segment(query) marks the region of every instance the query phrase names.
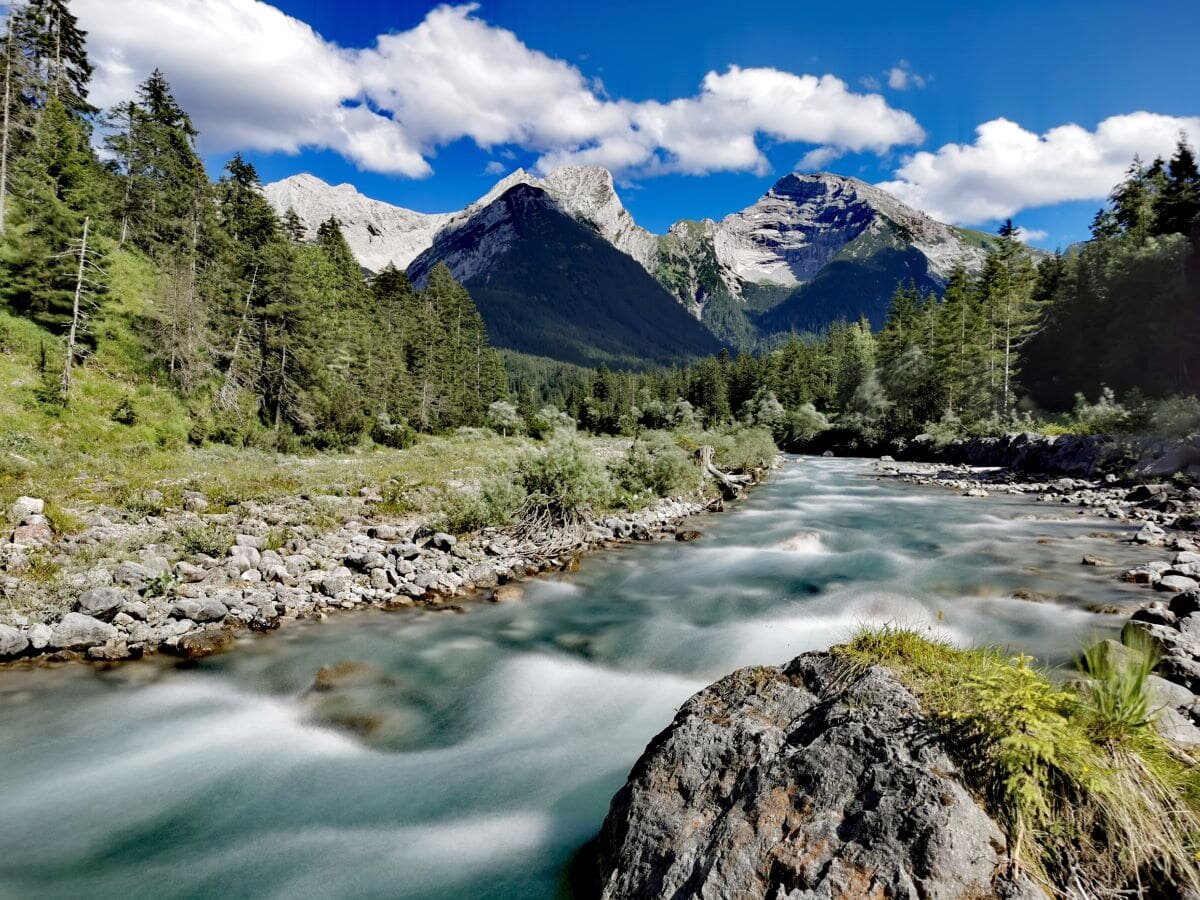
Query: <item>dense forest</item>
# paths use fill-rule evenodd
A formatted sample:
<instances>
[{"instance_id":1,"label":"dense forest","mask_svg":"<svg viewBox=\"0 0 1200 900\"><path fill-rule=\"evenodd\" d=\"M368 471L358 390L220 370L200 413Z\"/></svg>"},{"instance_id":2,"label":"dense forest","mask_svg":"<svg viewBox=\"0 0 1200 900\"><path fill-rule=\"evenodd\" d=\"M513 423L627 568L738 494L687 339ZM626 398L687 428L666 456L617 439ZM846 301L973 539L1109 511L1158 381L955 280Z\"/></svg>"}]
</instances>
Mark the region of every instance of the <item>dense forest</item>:
<instances>
[{"instance_id":1,"label":"dense forest","mask_svg":"<svg viewBox=\"0 0 1200 900\"><path fill-rule=\"evenodd\" d=\"M196 150L197 132L162 72L152 72L129 101L102 113L88 103L89 64L85 40L65 0L32 0L11 10L3 44L3 108L0 184L0 298L9 311L35 320L63 343L44 349L42 402L69 404L72 368L87 362L113 281L137 265L149 266L155 280L153 313L139 325L145 351L160 374L189 402L195 423L193 438L277 445L342 446L368 432L382 444L404 444L413 427L430 431L481 424L488 404L505 393L504 366L489 344L473 300L443 266L434 270L419 293L399 271L384 271L367 281L332 219L310 236L293 215L280 221L263 198L254 167L236 155L213 184Z\"/></svg>"},{"instance_id":2,"label":"dense forest","mask_svg":"<svg viewBox=\"0 0 1200 900\"><path fill-rule=\"evenodd\" d=\"M281 449L345 448L368 438L386 446L405 446L415 433L489 424L507 432L538 428L564 413L592 431L630 434L642 429L749 422L770 427L781 441L797 441L830 427L872 440L894 435L988 433L1024 428L1115 429L1185 428L1200 425L1193 396L1200 387L1200 173L1185 135L1169 160L1135 161L1093 223L1091 241L1039 262L1021 242L1012 221L1002 226L981 272L955 271L940 295L909 283L895 291L883 329L875 334L866 319L836 322L820 334L793 334L769 352L734 356L727 350L687 366L641 371L585 368L492 349L477 307L443 264L431 269L419 291L397 270L364 274L332 218L310 234L293 212L279 218L264 199L254 166L236 155L213 182L196 150L197 132L162 71L151 72L129 100L102 112L89 103L90 64L85 39L65 0L33 0L10 8L2 46L3 109L0 124L0 309L37 322L53 339L40 347L38 403L70 406L73 371L89 362L105 325L105 306L127 278L149 274L153 300L135 329L151 377L169 385L188 405L192 438Z\"/></svg>"},{"instance_id":3,"label":"dense forest","mask_svg":"<svg viewBox=\"0 0 1200 900\"><path fill-rule=\"evenodd\" d=\"M1200 262L1200 170L1185 136L1181 136L1171 160L1135 161L1093 222L1091 240L1039 262L1021 242L1011 220L1003 224L980 273L953 272L941 296L902 284L893 295L884 328L874 334L867 320L836 322L821 335L793 335L781 347L761 356L723 354L690 367L642 373L580 370L544 361L516 360L508 368L524 410L545 402L560 405L593 430L618 431L661 427L694 418L709 425L732 419L771 426L781 440L799 441L831 426L870 441L892 436L986 434L1025 429L1087 431L1178 431L1200 428Z\"/></svg>"}]
</instances>

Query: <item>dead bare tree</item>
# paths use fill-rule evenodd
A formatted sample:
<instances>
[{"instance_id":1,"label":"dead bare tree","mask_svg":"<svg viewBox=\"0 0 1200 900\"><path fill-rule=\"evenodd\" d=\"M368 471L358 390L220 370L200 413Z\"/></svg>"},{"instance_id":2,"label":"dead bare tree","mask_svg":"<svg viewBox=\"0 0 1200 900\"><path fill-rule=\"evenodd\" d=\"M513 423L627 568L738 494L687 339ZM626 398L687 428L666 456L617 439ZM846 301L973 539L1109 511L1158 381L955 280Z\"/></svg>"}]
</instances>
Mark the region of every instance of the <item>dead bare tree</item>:
<instances>
[{"instance_id":1,"label":"dead bare tree","mask_svg":"<svg viewBox=\"0 0 1200 900\"><path fill-rule=\"evenodd\" d=\"M6 223L6 211L8 191L8 171L13 139L13 133L16 127L13 114L14 98L14 88L17 82L19 61L15 54L16 41L13 27L15 11L15 4L9 5L4 44L4 65L3 108L0 114L0 234L4 234Z\"/></svg>"},{"instance_id":2,"label":"dead bare tree","mask_svg":"<svg viewBox=\"0 0 1200 900\"><path fill-rule=\"evenodd\" d=\"M217 403L221 408L230 409L235 405L237 392L239 386L237 368L240 351L248 321L250 308L257 282L258 267L255 266L249 288L246 297L239 327L232 350L231 357L222 385L217 397Z\"/></svg>"},{"instance_id":3,"label":"dead bare tree","mask_svg":"<svg viewBox=\"0 0 1200 900\"><path fill-rule=\"evenodd\" d=\"M72 380L72 371L78 338L85 316L83 304L86 299L86 292L91 282L88 277L89 273L102 274L102 269L95 259L96 251L89 247L90 217L85 217L81 239L64 256L78 257L72 307L72 316L67 338L66 352L60 382L60 393L62 401L66 402L69 398Z\"/></svg>"},{"instance_id":4,"label":"dead bare tree","mask_svg":"<svg viewBox=\"0 0 1200 900\"><path fill-rule=\"evenodd\" d=\"M737 475L724 472L715 465L714 458L714 447L706 445L699 448L698 454L702 471L708 476L717 481L727 499L737 498L755 479L753 475L748 473Z\"/></svg>"}]
</instances>

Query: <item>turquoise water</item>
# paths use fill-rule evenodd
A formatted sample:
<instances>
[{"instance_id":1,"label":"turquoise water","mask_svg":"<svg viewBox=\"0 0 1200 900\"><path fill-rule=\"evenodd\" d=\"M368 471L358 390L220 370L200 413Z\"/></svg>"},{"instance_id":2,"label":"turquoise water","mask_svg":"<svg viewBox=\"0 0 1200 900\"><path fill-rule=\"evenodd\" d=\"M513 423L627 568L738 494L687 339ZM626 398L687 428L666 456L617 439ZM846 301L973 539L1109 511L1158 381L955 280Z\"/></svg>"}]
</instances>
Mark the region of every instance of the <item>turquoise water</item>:
<instances>
[{"instance_id":1,"label":"turquoise water","mask_svg":"<svg viewBox=\"0 0 1200 900\"><path fill-rule=\"evenodd\" d=\"M1084 611L1083 605L1146 596L1112 579L1112 571L1080 566L1084 553L1132 561L1133 550L1092 532L1129 530L1076 515L1071 508L1007 498L976 499L875 478L869 461L795 459L732 511L696 520L702 541L628 546L586 559L577 574L526 583L521 601L470 605L468 612L357 612L240 641L234 651L188 670L152 662L99 673L86 667L0 672L0 895L7 897L554 897L571 854L597 831L614 793L643 748L691 693L740 665L777 663L844 638L858 622L922 623L961 643L1000 642L1048 660L1066 660L1087 640L1112 631L1121 620ZM319 666L356 662L335 690L309 691ZM1056 596L1044 604L1011 598L1020 589Z\"/></svg>"}]
</instances>

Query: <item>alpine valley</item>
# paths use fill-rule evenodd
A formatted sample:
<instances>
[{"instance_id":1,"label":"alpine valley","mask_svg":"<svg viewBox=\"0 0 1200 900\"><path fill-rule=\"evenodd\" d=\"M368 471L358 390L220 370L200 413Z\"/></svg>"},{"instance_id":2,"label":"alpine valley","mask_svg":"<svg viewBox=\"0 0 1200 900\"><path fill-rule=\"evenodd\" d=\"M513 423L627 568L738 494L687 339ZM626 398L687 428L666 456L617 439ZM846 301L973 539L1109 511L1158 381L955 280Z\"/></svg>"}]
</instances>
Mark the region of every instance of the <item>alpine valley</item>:
<instances>
[{"instance_id":1,"label":"alpine valley","mask_svg":"<svg viewBox=\"0 0 1200 900\"><path fill-rule=\"evenodd\" d=\"M444 262L475 298L495 345L575 363L641 367L710 354L724 346L746 349L770 344L778 334L819 331L837 319L867 318L876 329L882 325L896 286L912 282L920 291L940 294L956 266L975 273L982 266L990 238L987 234L940 223L862 180L828 173L786 175L754 204L721 220L680 220L661 236L640 227L618 197L611 172L603 168L563 167L542 178L518 168L464 210L447 213L418 213L365 197L350 184L334 186L305 173L265 186L266 197L281 216L291 209L310 232L335 217L360 264L374 273L390 266L403 270L420 287L435 264Z\"/></svg>"}]
</instances>

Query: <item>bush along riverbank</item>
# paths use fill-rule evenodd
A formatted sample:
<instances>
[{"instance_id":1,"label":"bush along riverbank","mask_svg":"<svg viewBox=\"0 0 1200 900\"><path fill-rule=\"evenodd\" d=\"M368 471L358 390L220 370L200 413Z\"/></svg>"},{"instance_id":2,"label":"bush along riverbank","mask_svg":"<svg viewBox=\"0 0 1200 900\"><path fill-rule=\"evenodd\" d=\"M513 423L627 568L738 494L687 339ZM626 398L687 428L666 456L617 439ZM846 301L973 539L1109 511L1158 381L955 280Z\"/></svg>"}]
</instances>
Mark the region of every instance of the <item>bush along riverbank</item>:
<instances>
[{"instance_id":1,"label":"bush along riverbank","mask_svg":"<svg viewBox=\"0 0 1200 900\"><path fill-rule=\"evenodd\" d=\"M363 491L346 506L346 518L312 516L312 507L337 498L287 497L268 502L245 502L217 512L204 492L185 490L170 498L155 490L139 498L149 515L93 514L83 529L59 537L50 516L64 517L40 498L20 497L10 508L11 540L0 547L1 583L9 608L0 614L0 661L120 661L165 651L191 660L227 649L241 630L268 631L292 620L318 618L336 610L412 607L461 610L452 600L472 593L500 602L520 596L511 583L545 571L571 567L579 555L623 540L693 539L699 534L676 528L685 517L715 508L767 474L775 451L754 450L731 472L714 466L709 444L690 452L672 436L653 434L633 442L606 462L594 446L563 433L520 457L512 468L450 493L434 514L406 516L405 486L392 483ZM734 439L726 448L747 450L747 442Z\"/></svg>"},{"instance_id":2,"label":"bush along riverbank","mask_svg":"<svg viewBox=\"0 0 1200 900\"><path fill-rule=\"evenodd\" d=\"M1010 658L995 650L960 650L916 630L885 628L861 632L829 653L806 653L784 666L741 669L690 698L667 729L652 740L614 800L600 834L587 853L586 894L616 899L650 896L927 897L1196 897L1200 886L1195 844L1200 830L1200 771L1193 756L1154 728L1156 712L1148 690L1150 649L1114 653L1104 645L1085 654L1078 678L1064 685L1035 668L1027 657Z\"/></svg>"}]
</instances>

